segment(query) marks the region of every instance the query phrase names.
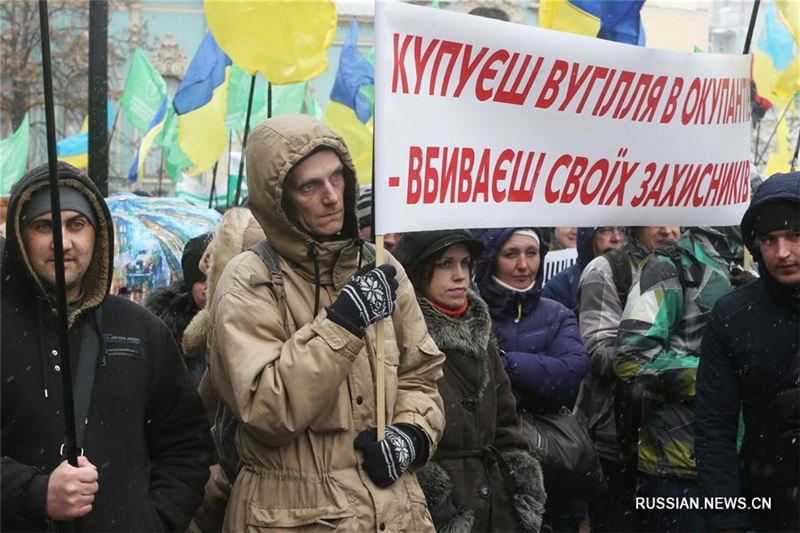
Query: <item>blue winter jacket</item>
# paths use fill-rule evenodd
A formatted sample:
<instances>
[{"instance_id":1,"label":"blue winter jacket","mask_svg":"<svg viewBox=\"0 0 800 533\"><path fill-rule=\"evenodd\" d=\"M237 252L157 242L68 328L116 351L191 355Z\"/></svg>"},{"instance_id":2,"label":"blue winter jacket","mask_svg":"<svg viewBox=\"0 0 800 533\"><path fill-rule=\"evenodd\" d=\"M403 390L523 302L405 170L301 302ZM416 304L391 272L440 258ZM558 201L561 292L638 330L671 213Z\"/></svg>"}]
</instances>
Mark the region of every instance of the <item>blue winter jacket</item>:
<instances>
[{"instance_id":1,"label":"blue winter jacket","mask_svg":"<svg viewBox=\"0 0 800 533\"><path fill-rule=\"evenodd\" d=\"M779 284L760 262L759 267L760 278L720 298L713 309L702 343L696 386L695 415L695 453L699 478L706 495L712 497L772 497L772 510L751 515L742 509L710 512L707 517L711 529L797 530L798 491L800 487L800 287ZM766 180L756 192L742 223L743 238L756 259L760 259L760 252L749 229L748 218L768 202L780 199L790 199L800 203L800 173L794 173L794 178L778 175ZM741 408L745 431L741 449L737 455L737 436ZM761 523L768 517L770 524Z\"/></svg>"},{"instance_id":2,"label":"blue winter jacket","mask_svg":"<svg viewBox=\"0 0 800 533\"><path fill-rule=\"evenodd\" d=\"M583 345L577 321L572 311L555 301L540 297L544 268L539 269L534 287L523 293L501 288L491 280L493 266L500 249L517 228L475 230L476 235L486 247L476 264L476 283L489 308L499 346L503 350L506 367L519 407L534 411L553 412L563 405L571 408L574 403L580 384L589 367L589 357ZM538 228L534 228L540 239L540 255L543 263L548 247Z\"/></svg>"},{"instance_id":3,"label":"blue winter jacket","mask_svg":"<svg viewBox=\"0 0 800 533\"><path fill-rule=\"evenodd\" d=\"M563 270L550 279L541 291L542 296L559 302L571 310L575 309L578 304L578 295L579 283L582 271L594 257L593 241L596 227L583 227L578 229L577 246L578 259L576 263Z\"/></svg>"}]
</instances>

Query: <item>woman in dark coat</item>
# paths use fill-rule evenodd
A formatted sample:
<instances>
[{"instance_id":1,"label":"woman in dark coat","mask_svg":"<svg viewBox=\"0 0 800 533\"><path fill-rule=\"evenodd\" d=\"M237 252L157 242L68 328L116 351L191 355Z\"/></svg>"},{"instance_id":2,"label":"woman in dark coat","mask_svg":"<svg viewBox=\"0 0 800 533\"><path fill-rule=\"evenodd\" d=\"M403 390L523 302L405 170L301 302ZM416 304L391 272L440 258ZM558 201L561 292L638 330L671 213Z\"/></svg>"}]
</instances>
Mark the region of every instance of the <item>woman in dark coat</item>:
<instances>
[{"instance_id":1,"label":"woman in dark coat","mask_svg":"<svg viewBox=\"0 0 800 533\"><path fill-rule=\"evenodd\" d=\"M581 382L589 367L589 357L584 347L575 314L560 303L540 296L544 269L540 267L548 250L539 228L501 228L475 232L486 248L476 263L476 283L489 308L494 330L519 408L528 412L555 413L563 406L573 407ZM581 510L570 510L569 495L555 493L556 480L545 479L549 496L545 523L557 531L574 530L585 513ZM581 508L582 504L573 502L571 506Z\"/></svg>"},{"instance_id":2,"label":"woman in dark coat","mask_svg":"<svg viewBox=\"0 0 800 533\"><path fill-rule=\"evenodd\" d=\"M545 498L540 466L519 429L516 407L510 384L491 333L491 322L487 306L477 293L469 290L473 259L483 247L467 230L449 230L406 234L395 249L395 254L407 270L418 296L418 301L431 336L446 355L443 378L437 384L445 405L446 427L433 460L417 474L437 530L451 532L487 531L539 531Z\"/></svg>"}]
</instances>

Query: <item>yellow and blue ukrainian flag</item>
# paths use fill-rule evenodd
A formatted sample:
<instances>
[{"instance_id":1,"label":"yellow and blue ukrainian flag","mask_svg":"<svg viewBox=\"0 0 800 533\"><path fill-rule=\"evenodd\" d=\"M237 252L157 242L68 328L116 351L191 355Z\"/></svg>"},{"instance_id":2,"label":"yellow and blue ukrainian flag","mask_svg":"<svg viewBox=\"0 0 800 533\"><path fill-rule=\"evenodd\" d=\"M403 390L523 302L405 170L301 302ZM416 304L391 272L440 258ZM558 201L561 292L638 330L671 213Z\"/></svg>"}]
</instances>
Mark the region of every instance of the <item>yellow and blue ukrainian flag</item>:
<instances>
[{"instance_id":1,"label":"yellow and blue ukrainian flag","mask_svg":"<svg viewBox=\"0 0 800 533\"><path fill-rule=\"evenodd\" d=\"M66 162L78 168L88 168L88 115L84 120L81 128L78 134L65 138L57 142L56 147L58 160ZM113 124L114 111L111 102L107 101L107 126L110 131Z\"/></svg>"},{"instance_id":2,"label":"yellow and blue ukrainian flag","mask_svg":"<svg viewBox=\"0 0 800 533\"><path fill-rule=\"evenodd\" d=\"M225 119L227 112L227 96L232 61L218 45L209 31L201 43L173 99L173 107L176 113L178 124L178 140L181 150L195 165L193 174L211 169L228 144L228 132L225 126Z\"/></svg>"},{"instance_id":3,"label":"yellow and blue ukrainian flag","mask_svg":"<svg viewBox=\"0 0 800 533\"><path fill-rule=\"evenodd\" d=\"M372 183L372 118L373 111L372 106L360 88L374 85L374 67L357 49L358 24L355 18L340 52L339 63L333 87L323 117L325 123L343 137L355 164L359 182L363 184Z\"/></svg>"},{"instance_id":4,"label":"yellow and blue ukrainian flag","mask_svg":"<svg viewBox=\"0 0 800 533\"><path fill-rule=\"evenodd\" d=\"M541 0L539 7L539 26L546 28L569 32L612 41L643 46L645 42L645 33L640 18L640 11L645 0Z\"/></svg>"},{"instance_id":5,"label":"yellow and blue ukrainian flag","mask_svg":"<svg viewBox=\"0 0 800 533\"><path fill-rule=\"evenodd\" d=\"M132 182L137 180L139 175L144 174L144 167L146 159L154 141L159 137L164 127L168 102L168 97L165 95L160 106L148 127L146 132L141 141L129 170L128 179Z\"/></svg>"}]
</instances>

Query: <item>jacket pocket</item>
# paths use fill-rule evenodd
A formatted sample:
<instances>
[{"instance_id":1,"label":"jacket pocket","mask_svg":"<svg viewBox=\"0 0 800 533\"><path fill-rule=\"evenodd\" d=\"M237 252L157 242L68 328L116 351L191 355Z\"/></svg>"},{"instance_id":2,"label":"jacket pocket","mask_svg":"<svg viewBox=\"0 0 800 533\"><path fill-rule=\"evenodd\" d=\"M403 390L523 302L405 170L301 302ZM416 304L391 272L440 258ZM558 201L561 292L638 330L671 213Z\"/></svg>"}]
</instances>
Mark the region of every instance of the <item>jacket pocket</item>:
<instances>
[{"instance_id":1,"label":"jacket pocket","mask_svg":"<svg viewBox=\"0 0 800 533\"><path fill-rule=\"evenodd\" d=\"M247 522L248 526L253 526L257 528L307 528L315 525L321 532L327 529L334 530L340 529L348 531L352 524L348 525L348 519L355 517L355 510L334 504L301 508L268 508L255 504L251 504L249 509Z\"/></svg>"},{"instance_id":2,"label":"jacket pocket","mask_svg":"<svg viewBox=\"0 0 800 533\"><path fill-rule=\"evenodd\" d=\"M351 425L351 406L347 386L347 379L337 389L336 397L332 399L330 406L322 411L312 422L309 427L314 433L337 432L347 431Z\"/></svg>"}]
</instances>

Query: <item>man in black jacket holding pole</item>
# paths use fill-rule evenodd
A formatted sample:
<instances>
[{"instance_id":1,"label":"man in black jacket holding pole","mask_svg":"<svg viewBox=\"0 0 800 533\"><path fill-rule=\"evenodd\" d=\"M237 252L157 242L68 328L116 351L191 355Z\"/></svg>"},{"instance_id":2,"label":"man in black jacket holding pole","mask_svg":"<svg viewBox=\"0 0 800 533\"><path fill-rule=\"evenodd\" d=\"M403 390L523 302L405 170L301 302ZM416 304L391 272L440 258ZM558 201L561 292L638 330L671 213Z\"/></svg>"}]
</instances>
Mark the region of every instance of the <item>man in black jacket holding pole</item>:
<instances>
[{"instance_id":1,"label":"man in black jacket holding pole","mask_svg":"<svg viewBox=\"0 0 800 533\"><path fill-rule=\"evenodd\" d=\"M2 471L2 531L42 531L51 529L55 522L81 518L81 531L184 531L202 499L210 457L208 429L203 410L168 327L135 304L108 294L113 268L113 224L102 196L86 175L68 164L57 164L61 209L69 351L74 395L75 431L80 458L75 468L65 460L65 425L62 396L62 366L55 308L56 292L52 218L47 165L30 170L12 190L7 217L7 238L0 275L0 325L2 336L0 371L2 382Z\"/></svg>"}]
</instances>

